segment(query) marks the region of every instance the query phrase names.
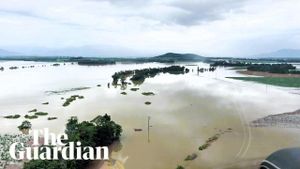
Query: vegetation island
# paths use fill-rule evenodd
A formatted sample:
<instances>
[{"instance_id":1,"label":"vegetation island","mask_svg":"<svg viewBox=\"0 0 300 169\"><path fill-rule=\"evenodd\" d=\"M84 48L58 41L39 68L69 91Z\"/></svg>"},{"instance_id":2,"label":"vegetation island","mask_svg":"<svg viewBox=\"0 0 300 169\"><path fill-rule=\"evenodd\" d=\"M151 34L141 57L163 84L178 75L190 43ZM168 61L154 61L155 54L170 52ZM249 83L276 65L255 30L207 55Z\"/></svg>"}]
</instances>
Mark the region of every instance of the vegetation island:
<instances>
[{"instance_id":1,"label":"vegetation island","mask_svg":"<svg viewBox=\"0 0 300 169\"><path fill-rule=\"evenodd\" d=\"M4 116L4 118L11 119L17 119L21 117L20 115L16 114L17 115L12 115Z\"/></svg>"},{"instance_id":2,"label":"vegetation island","mask_svg":"<svg viewBox=\"0 0 300 169\"><path fill-rule=\"evenodd\" d=\"M85 97L83 96L77 95L73 95L71 96L65 100L65 102L63 104L64 107L68 106L74 101L77 99L82 99Z\"/></svg>"},{"instance_id":3,"label":"vegetation island","mask_svg":"<svg viewBox=\"0 0 300 169\"><path fill-rule=\"evenodd\" d=\"M156 95L152 92L142 92L142 95L147 96L153 96Z\"/></svg>"},{"instance_id":4,"label":"vegetation island","mask_svg":"<svg viewBox=\"0 0 300 169\"><path fill-rule=\"evenodd\" d=\"M98 116L94 119L90 121L86 121L80 122L78 121L77 117L71 117L66 124L66 128L65 132L68 136L68 140L64 140L67 142L81 142L82 147L88 146L92 147L103 146L108 146L119 139L121 135L122 131L122 127L118 124L111 120L111 117L106 114L103 116ZM32 160L24 163L24 169L35 169L39 168L60 169L80 169L88 167L92 161L88 160L63 160L59 153L59 160ZM84 151L80 153L84 154ZM77 154L74 155L77 156Z\"/></svg>"},{"instance_id":5,"label":"vegetation island","mask_svg":"<svg viewBox=\"0 0 300 169\"><path fill-rule=\"evenodd\" d=\"M285 63L267 63L269 64L263 63L259 63L261 64L249 62L235 61L217 61L213 63L212 62L211 66L218 66L233 67L237 67L246 69L249 71L255 71L272 73L289 74L300 74L300 71L295 69L297 68L291 64Z\"/></svg>"},{"instance_id":6,"label":"vegetation island","mask_svg":"<svg viewBox=\"0 0 300 169\"><path fill-rule=\"evenodd\" d=\"M152 68L140 69L123 71L117 72L113 75L112 76L113 80L112 84L115 85L117 85L119 81L120 81L122 85L126 84L126 79L130 77L131 82L135 85L139 85L143 83L144 82L146 78L152 78L161 73L178 74L182 74L190 72L188 71L190 70L182 66L168 66L170 67L156 68Z\"/></svg>"}]
</instances>

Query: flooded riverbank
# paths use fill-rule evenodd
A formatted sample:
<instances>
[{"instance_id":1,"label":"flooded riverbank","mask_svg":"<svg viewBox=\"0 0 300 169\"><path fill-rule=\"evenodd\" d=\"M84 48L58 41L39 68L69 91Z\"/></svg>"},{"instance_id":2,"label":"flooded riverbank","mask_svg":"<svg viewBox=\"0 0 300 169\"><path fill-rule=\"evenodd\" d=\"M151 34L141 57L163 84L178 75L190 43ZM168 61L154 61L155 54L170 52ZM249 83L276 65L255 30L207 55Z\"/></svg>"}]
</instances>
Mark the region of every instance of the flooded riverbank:
<instances>
[{"instance_id":1,"label":"flooded riverbank","mask_svg":"<svg viewBox=\"0 0 300 169\"><path fill-rule=\"evenodd\" d=\"M253 83L233 80L225 77L240 76L233 70L220 68L213 72L196 73L197 67L210 67L203 63L196 63L197 66L186 66L191 70L188 74L175 75L163 74L148 79L140 86L129 85L125 91L112 86L108 89L107 84L112 82L111 76L116 72L123 70L129 70L153 67L159 67L170 66L166 64L149 63L151 64L121 64L96 67L87 67L69 64L57 67L46 66L29 69L8 70L0 73L0 116L15 114L26 115L29 110L35 109L47 112L58 119L49 121L46 116L31 120L34 129L49 127L51 131L59 133L64 130L63 125L70 116L77 116L81 120L90 120L100 114L109 113L115 121L122 125L124 131L117 151L112 153L112 159L119 160L118 164L128 169L171 169L181 165L188 169L211 168L226 168L237 162L255 159L262 159L278 149L298 145L300 141L299 135L300 131L296 129L256 128L250 128L248 124L253 120L272 114L293 111L299 109L299 103L300 95L290 93L285 89ZM18 133L17 126L25 119L22 117L18 119L10 119L0 118L0 122L5 129L0 130L1 133ZM229 128L233 131L224 134L210 146L201 152L198 148L209 138ZM61 98L68 98L73 95L85 96L84 98L73 102L68 106L62 106L65 101ZM12 65L39 64L32 62L5 62ZM184 161L187 156L193 153L198 154L196 159L188 161ZM69 91L57 94L50 94L46 91L65 91ZM146 96L142 92L152 92L156 95ZM148 138L148 120L150 116L150 129ZM133 87L139 87L137 91L129 90ZM74 88L82 88L86 90L70 90ZM145 106L144 102L152 102ZM120 93L126 91L126 96ZM137 132L133 129L142 129Z\"/></svg>"}]
</instances>

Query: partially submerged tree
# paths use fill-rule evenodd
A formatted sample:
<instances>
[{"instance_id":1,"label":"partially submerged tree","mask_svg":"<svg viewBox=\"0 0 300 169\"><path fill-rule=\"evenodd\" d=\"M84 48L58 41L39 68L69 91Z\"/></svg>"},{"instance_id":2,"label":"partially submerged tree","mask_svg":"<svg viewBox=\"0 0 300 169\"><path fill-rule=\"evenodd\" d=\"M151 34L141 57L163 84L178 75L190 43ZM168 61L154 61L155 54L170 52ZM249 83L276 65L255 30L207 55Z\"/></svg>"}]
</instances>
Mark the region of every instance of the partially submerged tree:
<instances>
[{"instance_id":1,"label":"partially submerged tree","mask_svg":"<svg viewBox=\"0 0 300 169\"><path fill-rule=\"evenodd\" d=\"M32 125L29 121L25 120L27 121L23 121L21 125L19 126L18 127L20 131L22 131L23 134L28 134L30 129L31 129Z\"/></svg>"}]
</instances>

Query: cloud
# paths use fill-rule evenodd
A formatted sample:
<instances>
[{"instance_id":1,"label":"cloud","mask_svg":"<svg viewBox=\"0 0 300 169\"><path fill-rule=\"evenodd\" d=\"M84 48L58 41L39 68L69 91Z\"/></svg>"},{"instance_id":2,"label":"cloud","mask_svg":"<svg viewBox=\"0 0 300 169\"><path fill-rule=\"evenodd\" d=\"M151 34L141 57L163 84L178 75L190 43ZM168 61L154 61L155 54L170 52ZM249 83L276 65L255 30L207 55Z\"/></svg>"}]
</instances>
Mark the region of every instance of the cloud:
<instances>
[{"instance_id":1,"label":"cloud","mask_svg":"<svg viewBox=\"0 0 300 169\"><path fill-rule=\"evenodd\" d=\"M15 10L10 10L0 9L0 15L10 15L24 17L30 17L39 19L52 20L49 18L38 15L35 14L29 11Z\"/></svg>"},{"instance_id":2,"label":"cloud","mask_svg":"<svg viewBox=\"0 0 300 169\"><path fill-rule=\"evenodd\" d=\"M124 6L122 7L126 6L126 7L130 6L134 7L139 6L145 6L153 2L153 0L146 0L148 1L142 0L84 0L87 1L102 2L108 2L108 3L120 6Z\"/></svg>"},{"instance_id":3,"label":"cloud","mask_svg":"<svg viewBox=\"0 0 300 169\"><path fill-rule=\"evenodd\" d=\"M177 52L192 52L200 54L221 55L242 55L251 53L259 53L272 50L277 50L281 46L294 48L300 45L299 33L300 27L299 16L300 0L294 0L169 0L55 0L25 0L12 0L8 1L0 1L0 48L11 47L10 49L21 46L32 47L36 46L48 48L68 48L84 46L114 46L147 55L172 51Z\"/></svg>"},{"instance_id":4,"label":"cloud","mask_svg":"<svg viewBox=\"0 0 300 169\"><path fill-rule=\"evenodd\" d=\"M19 11L15 10L17 11L9 10L0 10L0 14L5 14L14 15L18 15L32 17L37 17L37 16L32 14L32 13L24 11Z\"/></svg>"},{"instance_id":5,"label":"cloud","mask_svg":"<svg viewBox=\"0 0 300 169\"><path fill-rule=\"evenodd\" d=\"M195 25L211 21L219 20L224 18L227 13L240 12L246 0L222 0L224 1L216 0L189 0L185 1L176 1L169 4L172 6L185 11L178 15L171 16L174 22L178 24L190 26L188 25Z\"/></svg>"},{"instance_id":6,"label":"cloud","mask_svg":"<svg viewBox=\"0 0 300 169\"><path fill-rule=\"evenodd\" d=\"M176 24L185 26L189 26L198 25L207 22L216 20L223 19L227 13L240 12L245 2L250 0L194 0L164 0L166 1L152 0L145 1L143 0L86 0L84 1L102 2L100 3L106 2L119 8L124 9L130 9L126 13L128 17L137 17L135 16L143 17L146 19L155 20L163 24L169 24L173 25Z\"/></svg>"}]
</instances>

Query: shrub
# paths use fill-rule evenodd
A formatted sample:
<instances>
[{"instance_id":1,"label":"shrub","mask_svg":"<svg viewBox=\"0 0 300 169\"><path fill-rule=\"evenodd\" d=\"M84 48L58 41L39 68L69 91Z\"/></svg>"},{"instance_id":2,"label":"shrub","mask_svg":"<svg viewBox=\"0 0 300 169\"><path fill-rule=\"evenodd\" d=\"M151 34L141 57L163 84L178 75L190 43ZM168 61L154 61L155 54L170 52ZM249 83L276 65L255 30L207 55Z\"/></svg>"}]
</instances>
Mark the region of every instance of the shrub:
<instances>
[{"instance_id":1,"label":"shrub","mask_svg":"<svg viewBox=\"0 0 300 169\"><path fill-rule=\"evenodd\" d=\"M39 117L36 115L25 115L24 117L27 119L35 119Z\"/></svg>"},{"instance_id":2,"label":"shrub","mask_svg":"<svg viewBox=\"0 0 300 169\"><path fill-rule=\"evenodd\" d=\"M49 114L46 112L36 112L35 115L38 116L45 116Z\"/></svg>"},{"instance_id":3,"label":"shrub","mask_svg":"<svg viewBox=\"0 0 300 169\"><path fill-rule=\"evenodd\" d=\"M184 167L180 165L179 166L178 165L176 169L184 169Z\"/></svg>"},{"instance_id":4,"label":"shrub","mask_svg":"<svg viewBox=\"0 0 300 169\"><path fill-rule=\"evenodd\" d=\"M27 129L31 129L32 126L30 122L28 121L23 121L21 125L19 126L18 127L19 130Z\"/></svg>"},{"instance_id":5,"label":"shrub","mask_svg":"<svg viewBox=\"0 0 300 169\"><path fill-rule=\"evenodd\" d=\"M117 141L120 137L122 130L121 126L116 123L112 121L109 115L105 114L104 116L99 116L91 121L84 121L79 124L77 117L71 117L66 124L66 128L65 132L68 136L70 142L75 142L80 141L82 144L82 146L90 146L94 147L99 146L106 146L110 145L115 141ZM24 169L78 169L88 168L87 167L90 161L86 160L58 160L54 161L50 160L32 160L24 164Z\"/></svg>"},{"instance_id":6,"label":"shrub","mask_svg":"<svg viewBox=\"0 0 300 169\"><path fill-rule=\"evenodd\" d=\"M28 113L37 112L37 109L34 109L27 112L30 112Z\"/></svg>"},{"instance_id":7,"label":"shrub","mask_svg":"<svg viewBox=\"0 0 300 169\"><path fill-rule=\"evenodd\" d=\"M152 103L148 101L144 103L147 105L150 105Z\"/></svg>"},{"instance_id":8,"label":"shrub","mask_svg":"<svg viewBox=\"0 0 300 169\"><path fill-rule=\"evenodd\" d=\"M57 117L48 117L48 120L53 120L57 119Z\"/></svg>"},{"instance_id":9,"label":"shrub","mask_svg":"<svg viewBox=\"0 0 300 169\"><path fill-rule=\"evenodd\" d=\"M149 96L151 96L156 95L152 92L143 92L142 95Z\"/></svg>"},{"instance_id":10,"label":"shrub","mask_svg":"<svg viewBox=\"0 0 300 169\"><path fill-rule=\"evenodd\" d=\"M14 115L4 116L4 118L11 119L16 119L20 118L20 115L16 114L18 115Z\"/></svg>"},{"instance_id":11,"label":"shrub","mask_svg":"<svg viewBox=\"0 0 300 169\"><path fill-rule=\"evenodd\" d=\"M78 98L79 99L83 99L84 97L85 96L75 95L70 96L72 97L67 98L65 102L63 104L64 107L68 106L74 101Z\"/></svg>"}]
</instances>

